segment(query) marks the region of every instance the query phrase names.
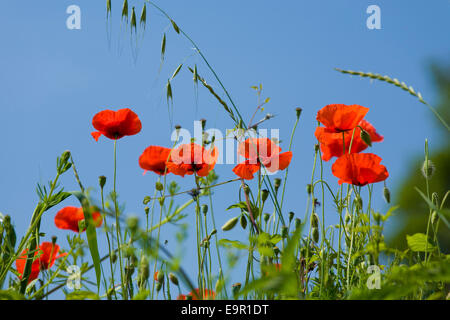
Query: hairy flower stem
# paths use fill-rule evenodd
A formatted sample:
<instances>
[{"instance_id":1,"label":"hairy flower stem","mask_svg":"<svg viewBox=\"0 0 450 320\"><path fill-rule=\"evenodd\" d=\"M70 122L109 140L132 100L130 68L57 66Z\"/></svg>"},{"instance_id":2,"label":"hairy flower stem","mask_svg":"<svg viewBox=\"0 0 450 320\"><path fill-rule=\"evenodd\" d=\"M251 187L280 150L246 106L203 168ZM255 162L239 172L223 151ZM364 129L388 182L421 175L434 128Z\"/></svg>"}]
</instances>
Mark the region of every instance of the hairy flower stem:
<instances>
[{"instance_id":1,"label":"hairy flower stem","mask_svg":"<svg viewBox=\"0 0 450 320\"><path fill-rule=\"evenodd\" d=\"M117 167L117 139L114 139L114 167L113 184L114 204L115 208L116 228L116 236L118 251L118 255L120 268L121 282L121 287L122 297L125 301L127 298L127 291L124 285L126 282L124 276L124 272L122 262L121 235L119 217L119 207L117 199L116 185Z\"/></svg>"}]
</instances>

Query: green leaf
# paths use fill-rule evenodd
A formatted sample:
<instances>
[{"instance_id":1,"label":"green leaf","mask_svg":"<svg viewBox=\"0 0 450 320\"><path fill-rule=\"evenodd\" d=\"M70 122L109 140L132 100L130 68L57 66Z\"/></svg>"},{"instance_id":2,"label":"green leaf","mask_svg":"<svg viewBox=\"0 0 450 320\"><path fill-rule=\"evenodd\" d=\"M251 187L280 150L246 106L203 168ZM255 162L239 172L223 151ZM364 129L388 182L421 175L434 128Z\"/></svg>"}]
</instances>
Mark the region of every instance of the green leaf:
<instances>
[{"instance_id":1,"label":"green leaf","mask_svg":"<svg viewBox=\"0 0 450 320\"><path fill-rule=\"evenodd\" d=\"M270 240L272 243L272 244L276 245L278 242L282 240L282 236L278 234L274 234L276 235L272 235Z\"/></svg>"},{"instance_id":2,"label":"green leaf","mask_svg":"<svg viewBox=\"0 0 450 320\"><path fill-rule=\"evenodd\" d=\"M220 239L219 242L220 245L229 248L234 248L242 250L248 250L248 245L236 240Z\"/></svg>"},{"instance_id":3,"label":"green leaf","mask_svg":"<svg viewBox=\"0 0 450 320\"><path fill-rule=\"evenodd\" d=\"M93 300L100 300L99 296L95 293L90 291L73 291L75 292L68 293L66 296L66 300L84 300L88 299Z\"/></svg>"},{"instance_id":4,"label":"green leaf","mask_svg":"<svg viewBox=\"0 0 450 320\"><path fill-rule=\"evenodd\" d=\"M428 240L426 235L422 233L417 233L411 236L407 235L406 237L407 239L408 246L412 251L419 252L430 252L434 250L435 248Z\"/></svg>"},{"instance_id":5,"label":"green leaf","mask_svg":"<svg viewBox=\"0 0 450 320\"><path fill-rule=\"evenodd\" d=\"M26 298L16 291L9 289L7 290L0 290L0 300L23 300Z\"/></svg>"},{"instance_id":6,"label":"green leaf","mask_svg":"<svg viewBox=\"0 0 450 320\"><path fill-rule=\"evenodd\" d=\"M98 249L97 237L96 232L96 228L92 216L91 207L87 198L81 191L75 191L70 194L72 194L77 197L83 208L85 218L86 226L86 234L90 251L94 266L95 269L98 291L100 287L101 274L100 257Z\"/></svg>"}]
</instances>

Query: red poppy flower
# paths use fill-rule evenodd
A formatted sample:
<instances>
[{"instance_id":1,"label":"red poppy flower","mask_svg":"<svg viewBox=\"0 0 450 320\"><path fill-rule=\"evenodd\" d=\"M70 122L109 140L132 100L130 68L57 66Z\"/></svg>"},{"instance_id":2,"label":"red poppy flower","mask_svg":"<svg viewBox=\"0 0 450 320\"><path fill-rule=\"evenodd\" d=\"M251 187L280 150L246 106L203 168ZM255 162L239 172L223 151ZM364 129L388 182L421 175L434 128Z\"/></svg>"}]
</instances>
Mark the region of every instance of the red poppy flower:
<instances>
[{"instance_id":1,"label":"red poppy flower","mask_svg":"<svg viewBox=\"0 0 450 320\"><path fill-rule=\"evenodd\" d=\"M339 178L338 184L346 183L358 186L362 186L373 183L383 181L388 178L389 175L386 167L379 163L383 160L378 156L371 153L355 153L353 154L346 154L338 158L332 166L332 174Z\"/></svg>"},{"instance_id":2,"label":"red poppy flower","mask_svg":"<svg viewBox=\"0 0 450 320\"><path fill-rule=\"evenodd\" d=\"M107 110L102 111L96 114L93 118L92 123L94 127L98 131L90 133L97 142L99 138L102 134L103 135L111 139L119 139L125 136L135 135L135 134L139 133L142 127L141 123L137 115L132 111L132 110L125 108L117 111Z\"/></svg>"},{"instance_id":3,"label":"red poppy flower","mask_svg":"<svg viewBox=\"0 0 450 320\"><path fill-rule=\"evenodd\" d=\"M75 232L79 232L79 221L80 221L85 219L83 209L80 207L67 206L69 207L65 207L58 212L55 217L55 224L57 228L71 230ZM100 227L102 224L102 215L98 212L92 212L92 216L94 223L96 227Z\"/></svg>"},{"instance_id":4,"label":"red poppy flower","mask_svg":"<svg viewBox=\"0 0 450 320\"><path fill-rule=\"evenodd\" d=\"M177 298L177 300L187 300L187 299L186 295L182 294L180 294Z\"/></svg>"},{"instance_id":5,"label":"red poppy flower","mask_svg":"<svg viewBox=\"0 0 450 320\"><path fill-rule=\"evenodd\" d=\"M347 154L351 144L351 154L352 153L358 153L364 150L369 146L362 140L360 134L362 130L358 127L355 128L355 134L353 130L340 133L330 132L326 127L316 127L315 135L320 144L322 155L322 159L325 161L329 161L333 157L340 157L343 153L343 134L345 139L345 149ZM363 119L358 123L370 136L372 142L382 142L384 137L377 133L374 127L367 121ZM353 135L353 142L351 143L352 135Z\"/></svg>"},{"instance_id":6,"label":"red poppy flower","mask_svg":"<svg viewBox=\"0 0 450 320\"><path fill-rule=\"evenodd\" d=\"M368 108L358 105L331 104L324 107L318 111L316 119L324 125L331 132L341 132L351 130L356 127L359 123L364 117L369 110Z\"/></svg>"},{"instance_id":7,"label":"red poppy flower","mask_svg":"<svg viewBox=\"0 0 450 320\"><path fill-rule=\"evenodd\" d=\"M148 170L156 173L160 175L164 175L169 173L166 163L168 161L171 149L163 147L157 146L148 146L141 155L139 159L139 164L141 168L145 170L144 173Z\"/></svg>"},{"instance_id":8,"label":"red poppy flower","mask_svg":"<svg viewBox=\"0 0 450 320\"><path fill-rule=\"evenodd\" d=\"M280 147L267 138L249 138L239 145L238 154L248 159L233 168L233 172L241 178L244 179L249 180L254 178L253 174L260 170L262 163L269 172L275 172L279 170L283 170L288 167L292 158L292 152L290 151L282 153Z\"/></svg>"},{"instance_id":9,"label":"red poppy flower","mask_svg":"<svg viewBox=\"0 0 450 320\"><path fill-rule=\"evenodd\" d=\"M205 289L204 288L203 295L202 297L199 289L198 288L193 291L191 291L188 295L192 297L192 300L214 300L216 296L216 294L213 290Z\"/></svg>"},{"instance_id":10,"label":"red poppy flower","mask_svg":"<svg viewBox=\"0 0 450 320\"><path fill-rule=\"evenodd\" d=\"M193 143L189 144L184 144L173 150L172 150L170 158L166 165L170 172L184 177L184 175L191 175L195 173L200 177L207 176L214 167L218 157L218 151L216 147L208 151L203 146Z\"/></svg>"},{"instance_id":11,"label":"red poppy flower","mask_svg":"<svg viewBox=\"0 0 450 320\"><path fill-rule=\"evenodd\" d=\"M52 267L56 259L63 257L67 255L67 253L62 254L58 255L60 249L59 245L55 244L51 242L43 242L36 251L34 255L35 259L32 263L31 272L29 276L28 283L29 283L37 278L41 270L45 270ZM21 279L24 272L27 259L27 249L22 252L20 257L15 261L17 270Z\"/></svg>"}]
</instances>

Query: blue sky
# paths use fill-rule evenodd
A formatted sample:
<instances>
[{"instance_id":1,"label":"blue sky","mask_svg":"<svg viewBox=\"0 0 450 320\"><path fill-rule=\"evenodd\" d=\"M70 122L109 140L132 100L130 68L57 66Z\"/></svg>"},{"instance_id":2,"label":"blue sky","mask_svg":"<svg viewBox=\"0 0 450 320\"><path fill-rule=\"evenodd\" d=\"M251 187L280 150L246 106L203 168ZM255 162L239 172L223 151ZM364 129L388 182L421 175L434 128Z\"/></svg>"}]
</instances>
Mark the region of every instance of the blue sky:
<instances>
[{"instance_id":1,"label":"blue sky","mask_svg":"<svg viewBox=\"0 0 450 320\"><path fill-rule=\"evenodd\" d=\"M428 67L431 61L449 62L450 44L448 40L450 3L446 0L430 1L284 1L282 5L272 1L191 1L172 0L157 2L197 43L230 92L245 120L250 118L256 106L256 96L250 86L263 83L263 96L272 98L265 111L277 115L264 128L280 128L281 147L287 150L290 131L295 119L295 107L301 106L303 111L294 142L293 154L284 208L303 217L306 200L305 187L310 178L313 157L315 113L329 103L359 104L371 108L366 117L385 138L383 143L375 144L371 151L381 156L391 175L387 182L392 191L399 185L414 157L422 152L425 138L429 139L431 149L440 142L431 113L412 96L390 85L340 74L334 68L371 71L396 77L420 91L431 104L436 104L436 93ZM3 132L0 138L0 212L11 215L19 235L24 233L38 199L35 190L36 182L45 183L54 177L56 157L67 149L71 150L83 183L96 189L99 174L109 177L107 187L111 187L113 166L111 141L102 137L97 143L90 137L92 116L101 109L131 107L142 120L143 128L140 134L120 140L118 144L118 191L126 206L126 213L144 216L142 198L151 193L156 177L150 174L144 176L136 161L146 146L153 144L169 146L172 127L169 121L164 88L167 80L180 63L191 66L197 63L199 73L220 92L217 83L186 40L175 33L166 19L149 7L149 23L139 44L137 59L133 58L129 29L120 23L121 1L113 1L113 14L110 26L106 22L106 1L63 0L59 1L7 1L0 12L0 124ZM174 122L192 131L194 119L207 118L207 128L228 129L234 124L204 88L199 88L197 101L190 72L184 67L172 84L174 99ZM214 201L217 225L221 225L234 214L223 209L238 200L237 185L228 185L215 189ZM47 233L45 240L56 234L64 246L66 232L55 228L53 222L56 211L66 205L77 205L76 199L69 199L43 216L42 230ZM66 29L66 8L73 3L81 7L81 30ZM366 7L375 3L381 7L381 30L368 30ZM381 196L382 183L375 187L374 207L382 211L388 208ZM232 165L217 166L220 181L233 178ZM165 62L159 73L162 32L168 34ZM61 184L67 190L75 190L77 186L70 172L62 178ZM194 187L192 178L171 177L185 190ZM327 205L327 224L337 223L337 214ZM243 239L238 230L226 234L220 231L218 236L231 239ZM337 179L331 175L331 161L325 164L326 178L336 185ZM166 232L169 248L176 249L172 227ZM194 237L186 245L185 260L189 262L190 250L194 250ZM143 1L130 0L140 13ZM184 203L189 196L179 196L178 203ZM193 206L186 221L192 224Z\"/></svg>"}]
</instances>

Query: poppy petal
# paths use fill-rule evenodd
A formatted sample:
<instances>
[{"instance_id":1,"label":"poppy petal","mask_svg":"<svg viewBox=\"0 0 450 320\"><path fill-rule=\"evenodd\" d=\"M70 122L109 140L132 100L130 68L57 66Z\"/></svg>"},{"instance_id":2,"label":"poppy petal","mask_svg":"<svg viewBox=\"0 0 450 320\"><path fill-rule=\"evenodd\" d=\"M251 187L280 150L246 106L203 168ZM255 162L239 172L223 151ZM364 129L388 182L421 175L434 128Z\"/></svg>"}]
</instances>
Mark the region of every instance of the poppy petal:
<instances>
[{"instance_id":1,"label":"poppy petal","mask_svg":"<svg viewBox=\"0 0 450 320\"><path fill-rule=\"evenodd\" d=\"M332 104L326 106L319 110L317 114L316 119L324 125L329 129L338 132L350 130L356 127L359 123L362 120L369 110L368 108L358 105Z\"/></svg>"},{"instance_id":2,"label":"poppy petal","mask_svg":"<svg viewBox=\"0 0 450 320\"><path fill-rule=\"evenodd\" d=\"M242 163L241 163L234 167L232 171L238 176L243 179L250 180L254 178L254 173L256 173L260 168L260 164L253 164L248 160L247 160Z\"/></svg>"},{"instance_id":3,"label":"poppy petal","mask_svg":"<svg viewBox=\"0 0 450 320\"><path fill-rule=\"evenodd\" d=\"M385 166L381 165L380 163L382 159L377 155L370 153L356 153L352 154L346 154L338 158L332 166L332 174L339 178L338 184L346 183L361 186L386 180L388 178L389 174Z\"/></svg>"},{"instance_id":4,"label":"poppy petal","mask_svg":"<svg viewBox=\"0 0 450 320\"><path fill-rule=\"evenodd\" d=\"M96 140L94 141L98 141L99 137L103 134L102 133L98 131L96 132L92 132L91 134L94 139Z\"/></svg>"},{"instance_id":5,"label":"poppy petal","mask_svg":"<svg viewBox=\"0 0 450 320\"><path fill-rule=\"evenodd\" d=\"M265 164L265 167L268 171L273 173L279 170L283 170L287 168L291 162L292 156L293 155L291 151L289 151L279 154L278 154L269 159L271 160Z\"/></svg>"}]
</instances>

